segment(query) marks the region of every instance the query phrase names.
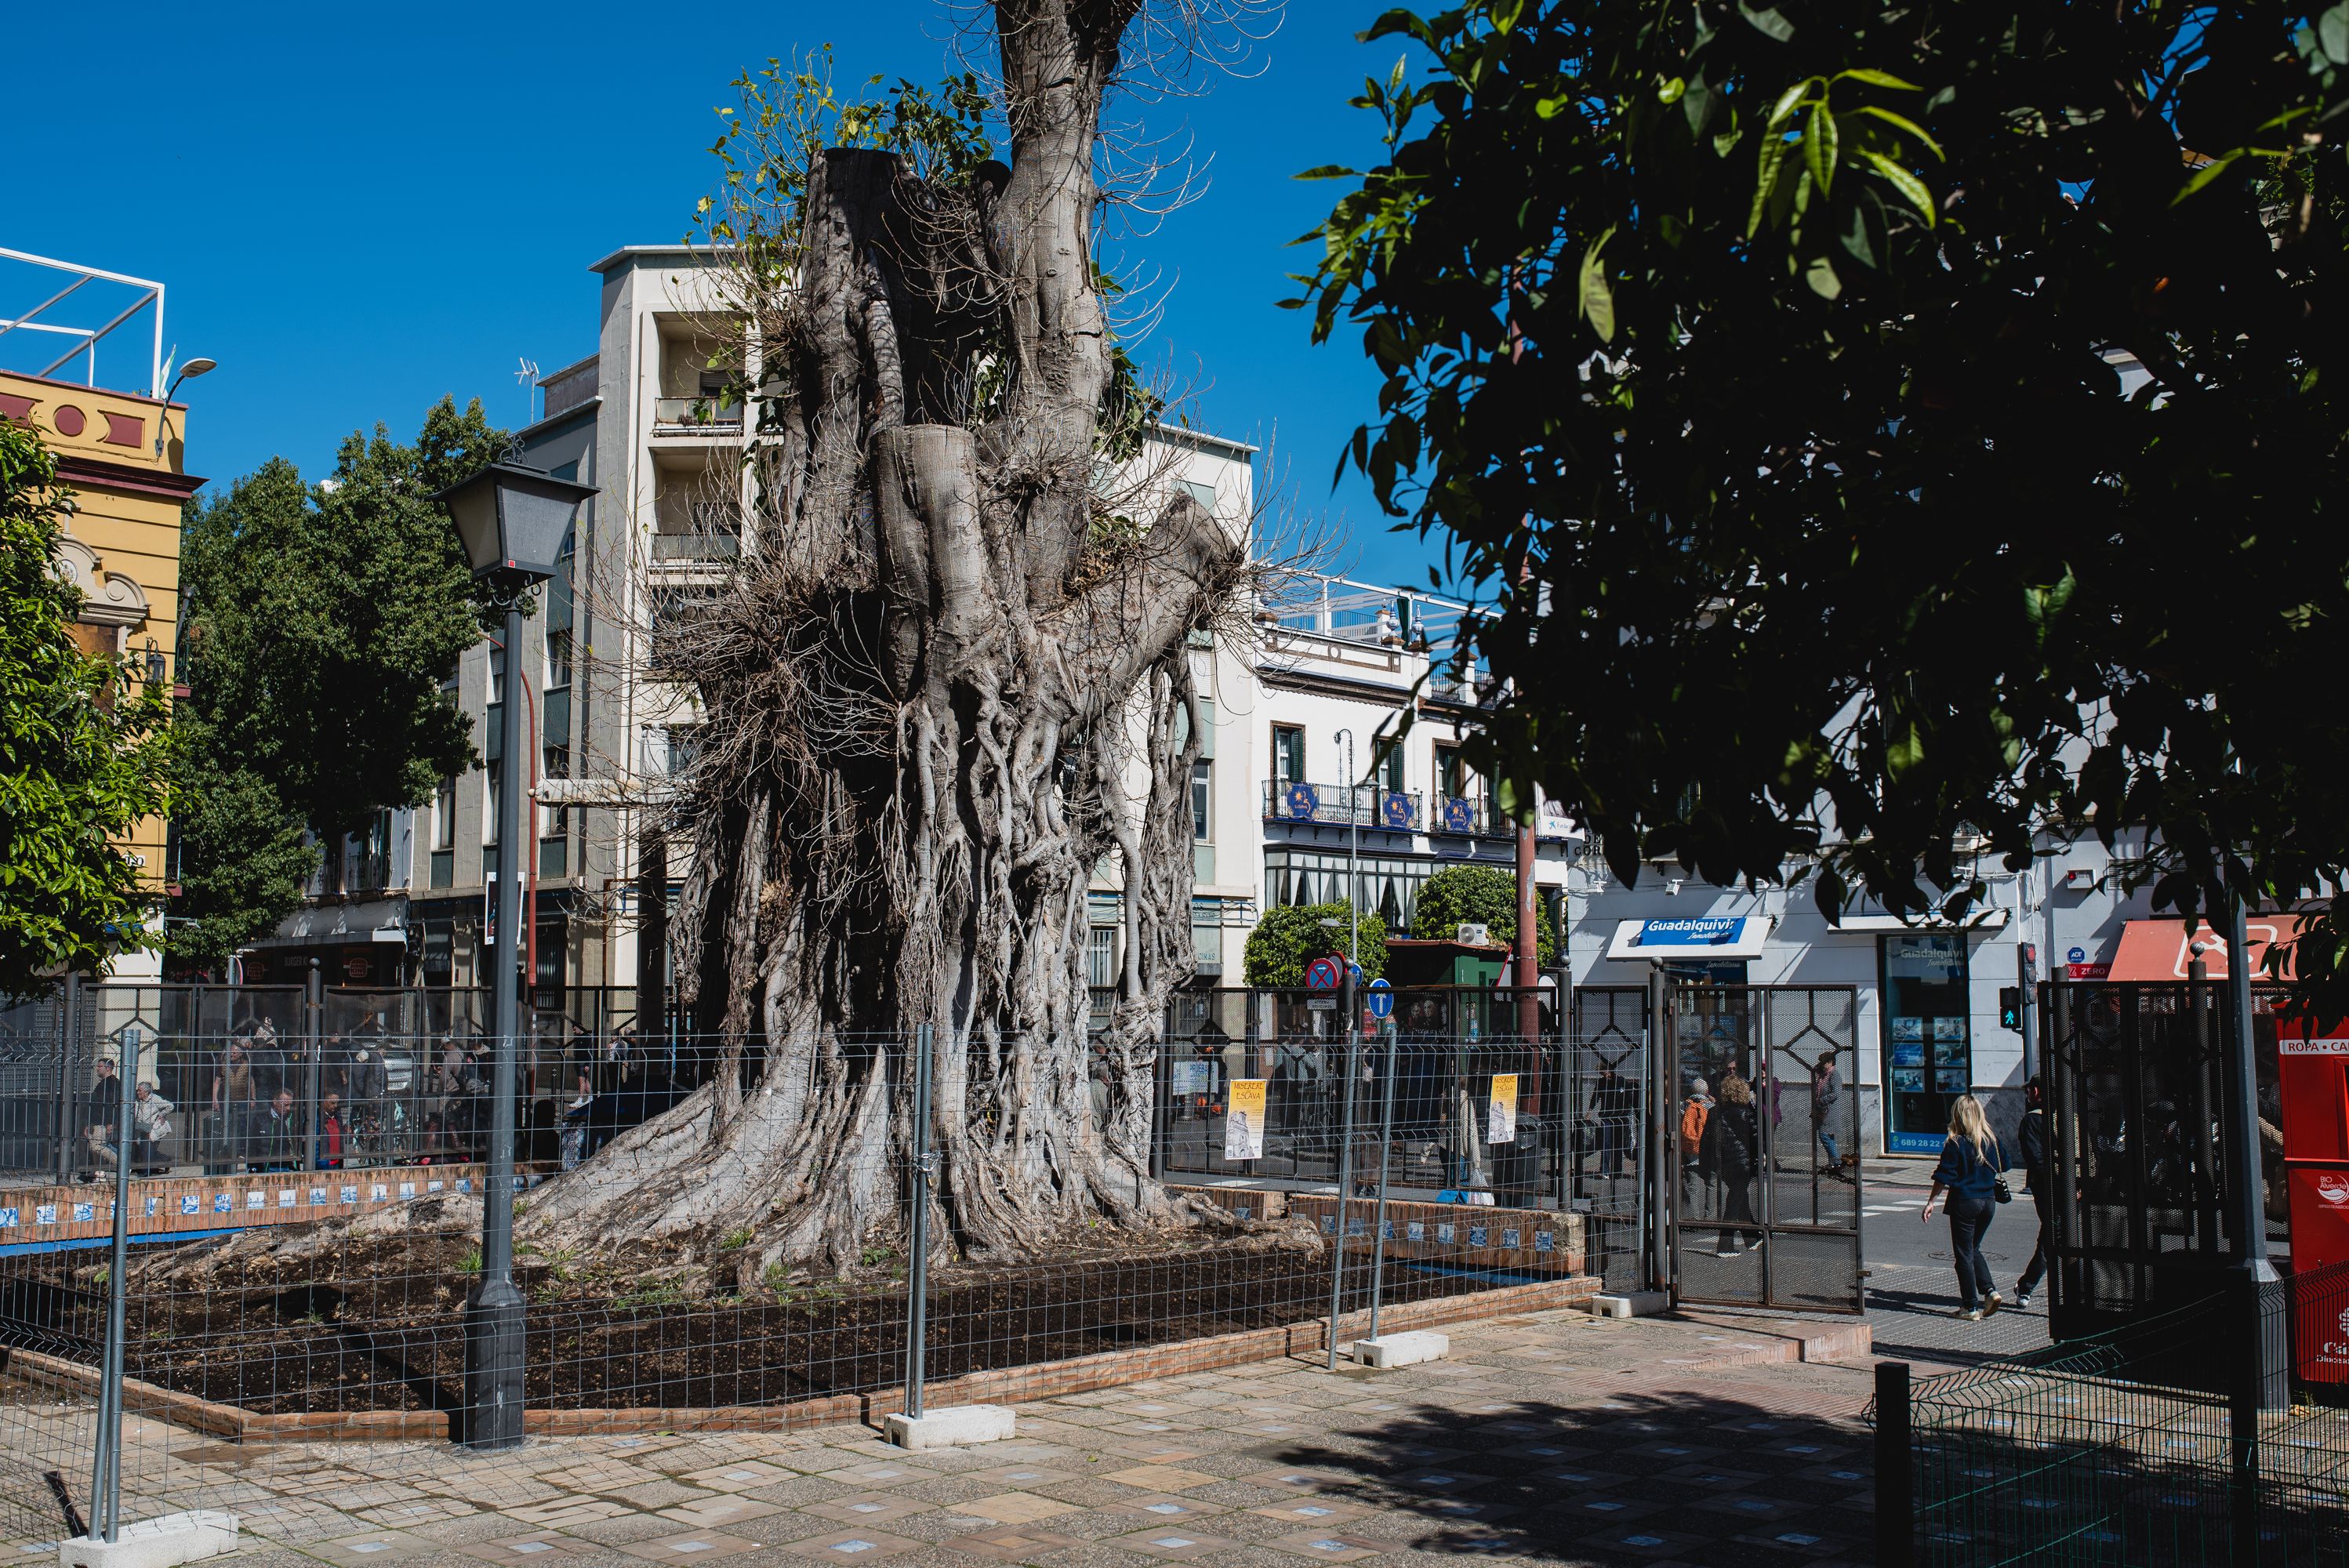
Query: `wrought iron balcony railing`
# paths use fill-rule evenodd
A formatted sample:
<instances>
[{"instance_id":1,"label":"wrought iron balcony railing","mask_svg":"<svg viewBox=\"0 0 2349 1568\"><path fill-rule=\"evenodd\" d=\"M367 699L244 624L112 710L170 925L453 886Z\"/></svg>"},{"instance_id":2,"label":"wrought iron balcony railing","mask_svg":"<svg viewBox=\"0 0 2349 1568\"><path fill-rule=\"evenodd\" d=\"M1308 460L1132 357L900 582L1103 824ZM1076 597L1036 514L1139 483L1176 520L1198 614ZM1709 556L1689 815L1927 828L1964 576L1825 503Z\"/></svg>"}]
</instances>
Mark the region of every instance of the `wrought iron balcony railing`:
<instances>
[{"instance_id":1,"label":"wrought iron balcony railing","mask_svg":"<svg viewBox=\"0 0 2349 1568\"><path fill-rule=\"evenodd\" d=\"M1380 830L1414 831L1420 823L1420 795L1414 791L1394 790L1366 785L1347 786L1275 779L1265 782L1264 819L1269 820L1344 826L1355 824Z\"/></svg>"}]
</instances>

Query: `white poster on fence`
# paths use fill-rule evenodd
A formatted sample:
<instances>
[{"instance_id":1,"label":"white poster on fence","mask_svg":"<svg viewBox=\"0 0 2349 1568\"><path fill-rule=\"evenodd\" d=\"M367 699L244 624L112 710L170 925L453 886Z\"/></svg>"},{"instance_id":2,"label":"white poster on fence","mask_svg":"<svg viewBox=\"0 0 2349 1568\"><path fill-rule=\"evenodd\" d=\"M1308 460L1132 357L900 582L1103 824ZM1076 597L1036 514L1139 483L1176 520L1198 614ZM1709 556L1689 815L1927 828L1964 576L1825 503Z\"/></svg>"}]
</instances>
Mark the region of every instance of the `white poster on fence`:
<instances>
[{"instance_id":1,"label":"white poster on fence","mask_svg":"<svg viewBox=\"0 0 2349 1568\"><path fill-rule=\"evenodd\" d=\"M1487 1143L1495 1145L1514 1142L1516 1138L1517 1109L1517 1075L1511 1074L1493 1076L1488 1109Z\"/></svg>"},{"instance_id":2,"label":"white poster on fence","mask_svg":"<svg viewBox=\"0 0 2349 1568\"><path fill-rule=\"evenodd\" d=\"M1224 1157L1228 1160L1257 1160L1264 1154L1267 1080L1259 1078L1232 1079L1225 1130Z\"/></svg>"}]
</instances>

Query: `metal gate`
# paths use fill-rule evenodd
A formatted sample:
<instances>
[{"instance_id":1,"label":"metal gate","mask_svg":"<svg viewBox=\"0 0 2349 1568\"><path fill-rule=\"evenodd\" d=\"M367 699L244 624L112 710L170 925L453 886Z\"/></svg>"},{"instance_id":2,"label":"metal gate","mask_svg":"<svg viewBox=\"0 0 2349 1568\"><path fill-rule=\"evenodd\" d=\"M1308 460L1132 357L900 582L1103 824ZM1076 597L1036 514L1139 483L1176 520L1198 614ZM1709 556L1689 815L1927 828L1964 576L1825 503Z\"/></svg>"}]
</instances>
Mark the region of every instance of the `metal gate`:
<instances>
[{"instance_id":1,"label":"metal gate","mask_svg":"<svg viewBox=\"0 0 2349 1568\"><path fill-rule=\"evenodd\" d=\"M1642 1253L1647 1228L1648 1155L1646 1098L1650 1077L1646 986L1593 986L1575 989L1566 1040L1571 1119L1565 1197L1568 1208L1581 1217L1585 1266L1613 1295L1645 1289L1647 1271Z\"/></svg>"},{"instance_id":2,"label":"metal gate","mask_svg":"<svg viewBox=\"0 0 2349 1568\"><path fill-rule=\"evenodd\" d=\"M1856 1089L1857 994L1851 986L1739 986L1665 981L1666 1079L1654 1088L1665 1109L1659 1141L1666 1151L1671 1286L1679 1302L1853 1313L1864 1311L1858 1096Z\"/></svg>"}]
</instances>

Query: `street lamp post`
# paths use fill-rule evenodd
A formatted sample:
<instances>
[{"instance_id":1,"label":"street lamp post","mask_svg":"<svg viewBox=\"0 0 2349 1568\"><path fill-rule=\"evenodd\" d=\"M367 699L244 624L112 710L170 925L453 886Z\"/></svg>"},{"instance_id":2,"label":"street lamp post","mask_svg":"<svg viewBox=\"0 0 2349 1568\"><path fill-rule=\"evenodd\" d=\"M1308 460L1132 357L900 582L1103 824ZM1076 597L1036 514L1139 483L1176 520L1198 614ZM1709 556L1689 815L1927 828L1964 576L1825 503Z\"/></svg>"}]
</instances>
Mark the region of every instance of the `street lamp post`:
<instances>
[{"instance_id":1,"label":"street lamp post","mask_svg":"<svg viewBox=\"0 0 2349 1568\"><path fill-rule=\"evenodd\" d=\"M492 464L436 497L454 521L475 578L503 612L505 689L501 703L502 768L498 791L496 839L500 871L490 976L494 1047L490 1142L483 1191L481 1280L464 1313L466 1406L460 1440L476 1450L507 1449L523 1442L525 1303L512 1278L513 1158L516 1084L517 987L521 872L530 846L523 830L521 682L528 676L521 655L524 602L533 587L554 574L563 542L580 502L595 490L519 464Z\"/></svg>"}]
</instances>

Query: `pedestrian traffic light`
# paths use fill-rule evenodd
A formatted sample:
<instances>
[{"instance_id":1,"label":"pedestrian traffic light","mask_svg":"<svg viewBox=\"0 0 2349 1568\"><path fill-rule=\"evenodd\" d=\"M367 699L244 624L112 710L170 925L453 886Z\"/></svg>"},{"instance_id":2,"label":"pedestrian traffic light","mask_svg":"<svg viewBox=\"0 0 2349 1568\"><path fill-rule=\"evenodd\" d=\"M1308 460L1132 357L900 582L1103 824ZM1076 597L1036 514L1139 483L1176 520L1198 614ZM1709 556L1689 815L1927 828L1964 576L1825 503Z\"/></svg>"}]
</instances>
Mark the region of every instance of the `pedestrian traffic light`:
<instances>
[{"instance_id":1,"label":"pedestrian traffic light","mask_svg":"<svg viewBox=\"0 0 2349 1568\"><path fill-rule=\"evenodd\" d=\"M2019 1034L2023 1032L2023 991L2021 986L2000 987L1999 996L2001 1027Z\"/></svg>"}]
</instances>

